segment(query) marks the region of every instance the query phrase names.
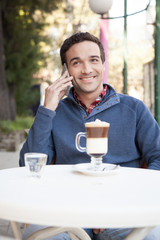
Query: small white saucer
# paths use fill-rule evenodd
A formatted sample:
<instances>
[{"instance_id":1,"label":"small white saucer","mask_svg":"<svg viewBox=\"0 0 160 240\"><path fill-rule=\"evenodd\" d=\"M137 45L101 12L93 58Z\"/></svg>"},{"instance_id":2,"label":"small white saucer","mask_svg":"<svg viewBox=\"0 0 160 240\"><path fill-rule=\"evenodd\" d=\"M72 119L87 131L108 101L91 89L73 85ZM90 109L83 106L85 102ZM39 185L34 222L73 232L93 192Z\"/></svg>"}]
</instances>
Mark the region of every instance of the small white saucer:
<instances>
[{"instance_id":1,"label":"small white saucer","mask_svg":"<svg viewBox=\"0 0 160 240\"><path fill-rule=\"evenodd\" d=\"M108 164L106 163L102 164L102 170L97 171L93 170L91 163L83 163L79 164L73 165L73 170L77 172L79 172L85 175L94 176L106 176L111 174L115 174L120 168L120 166L118 165L112 164Z\"/></svg>"}]
</instances>

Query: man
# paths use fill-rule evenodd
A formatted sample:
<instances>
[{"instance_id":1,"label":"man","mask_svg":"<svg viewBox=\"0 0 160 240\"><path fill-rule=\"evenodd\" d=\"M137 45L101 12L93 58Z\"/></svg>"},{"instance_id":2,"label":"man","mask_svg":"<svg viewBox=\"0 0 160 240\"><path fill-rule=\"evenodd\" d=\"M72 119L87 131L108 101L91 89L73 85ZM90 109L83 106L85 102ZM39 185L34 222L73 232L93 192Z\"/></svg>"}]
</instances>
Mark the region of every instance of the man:
<instances>
[{"instance_id":1,"label":"man","mask_svg":"<svg viewBox=\"0 0 160 240\"><path fill-rule=\"evenodd\" d=\"M47 164L50 164L54 158L55 164L75 164L85 162L90 162L90 158L86 153L82 153L77 150L75 146L75 138L77 133L85 131L84 123L99 119L110 123L109 136L108 134L109 142L108 151L107 155L103 157L103 162L118 164L122 166L135 167L141 167L144 161L150 169L160 169L160 130L158 125L145 105L140 100L121 94L117 94L113 88L107 84L103 84L103 77L105 56L102 44L96 37L88 33L77 33L64 41L60 51L62 65L66 62L70 76L66 72L50 86L46 89L44 105L39 107L34 123L30 131L27 139L20 153L20 166L24 166L24 153L29 152L40 152L48 154L48 159ZM93 229L95 230L88 229L87 231L90 235L92 239L102 239L106 240L110 239L117 240L124 239L132 229ZM61 100L71 83L74 85L70 90L68 97ZM69 239L69 236L61 236L52 239ZM150 233L148 240L158 240L158 236L154 238Z\"/></svg>"}]
</instances>

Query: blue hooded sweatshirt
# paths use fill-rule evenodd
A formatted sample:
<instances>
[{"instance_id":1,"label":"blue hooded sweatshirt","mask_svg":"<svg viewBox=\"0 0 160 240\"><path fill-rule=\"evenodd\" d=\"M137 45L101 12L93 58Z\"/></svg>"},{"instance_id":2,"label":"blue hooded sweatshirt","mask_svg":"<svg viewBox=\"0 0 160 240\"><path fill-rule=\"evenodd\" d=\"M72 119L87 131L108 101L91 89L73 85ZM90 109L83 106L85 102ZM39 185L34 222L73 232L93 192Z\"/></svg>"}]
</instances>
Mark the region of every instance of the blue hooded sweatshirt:
<instances>
[{"instance_id":1,"label":"blue hooded sweatshirt","mask_svg":"<svg viewBox=\"0 0 160 240\"><path fill-rule=\"evenodd\" d=\"M76 134L79 132L85 132L85 123L98 119L110 123L110 126L108 136L108 153L103 158L103 162L106 163L118 164L122 166L135 167L141 167L144 161L150 169L160 169L160 128L147 107L146 107L142 101L126 95L116 93L114 89L108 84L108 91L102 102L96 107L92 111L88 116L84 108L78 105L73 96L73 88L71 88L69 95L65 99L61 100L55 112L40 105L33 124L29 132L28 137L21 150L20 155L20 166L24 166L24 153L29 152L35 152L46 153L48 156L47 164L50 164L54 157L54 164L71 164L86 163L90 162L90 156L88 156L86 152L79 152L76 148L75 142ZM85 147L85 138L81 137L81 145Z\"/></svg>"}]
</instances>

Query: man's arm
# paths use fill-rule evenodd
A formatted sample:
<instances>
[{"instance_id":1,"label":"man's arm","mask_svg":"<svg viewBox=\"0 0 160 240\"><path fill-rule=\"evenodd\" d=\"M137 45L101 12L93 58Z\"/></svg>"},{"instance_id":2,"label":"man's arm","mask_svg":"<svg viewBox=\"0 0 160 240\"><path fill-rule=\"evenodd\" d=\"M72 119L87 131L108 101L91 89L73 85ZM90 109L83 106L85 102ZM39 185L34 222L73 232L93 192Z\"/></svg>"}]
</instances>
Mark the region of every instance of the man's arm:
<instances>
[{"instance_id":1,"label":"man's arm","mask_svg":"<svg viewBox=\"0 0 160 240\"><path fill-rule=\"evenodd\" d=\"M27 138L20 152L20 160L19 162L20 166L24 166L25 165L24 160L24 154L28 152L32 152L45 153L48 155L47 164L49 164L54 156L54 146L53 141L51 136L52 126L52 121L57 112L53 111L52 111L41 106L40 106L38 110L36 115L35 120L30 130Z\"/></svg>"},{"instance_id":2,"label":"man's arm","mask_svg":"<svg viewBox=\"0 0 160 240\"><path fill-rule=\"evenodd\" d=\"M148 108L142 103L143 104L139 104L139 106L137 110L137 117L138 115L137 122L136 142L139 149L142 154L142 156L147 165L149 169L155 169L160 170L160 129L156 121L153 117Z\"/></svg>"},{"instance_id":3,"label":"man's arm","mask_svg":"<svg viewBox=\"0 0 160 240\"><path fill-rule=\"evenodd\" d=\"M73 77L67 77L68 72L65 72L60 78L56 80L53 84L46 88L45 92L45 96L44 107L40 106L38 110L36 115L35 120L29 132L27 139L22 148L20 152L20 159L19 163L21 167L25 165L24 160L24 154L27 152L33 152L46 153L48 156L47 164L49 164L54 156L55 152L54 149L54 145L52 135L52 125L53 119L56 114L56 110L58 106L59 102L65 93L66 89L71 83L71 81Z\"/></svg>"}]
</instances>

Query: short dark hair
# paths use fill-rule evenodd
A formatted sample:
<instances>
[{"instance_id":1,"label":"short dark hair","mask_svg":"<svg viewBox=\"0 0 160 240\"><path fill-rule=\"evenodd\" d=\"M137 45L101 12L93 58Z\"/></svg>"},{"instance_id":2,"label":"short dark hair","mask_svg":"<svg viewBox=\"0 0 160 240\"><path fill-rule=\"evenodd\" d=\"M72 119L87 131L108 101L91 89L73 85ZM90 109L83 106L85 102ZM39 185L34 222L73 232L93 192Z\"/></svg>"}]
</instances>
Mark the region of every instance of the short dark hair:
<instances>
[{"instance_id":1,"label":"short dark hair","mask_svg":"<svg viewBox=\"0 0 160 240\"><path fill-rule=\"evenodd\" d=\"M61 47L60 52L61 61L62 65L66 62L66 53L70 48L72 46L77 43L79 43L85 41L91 41L95 43L99 46L100 52L102 63L106 62L105 61L105 54L103 46L99 39L93 35L87 32L79 32L77 33L76 33L71 36L64 41Z\"/></svg>"}]
</instances>

